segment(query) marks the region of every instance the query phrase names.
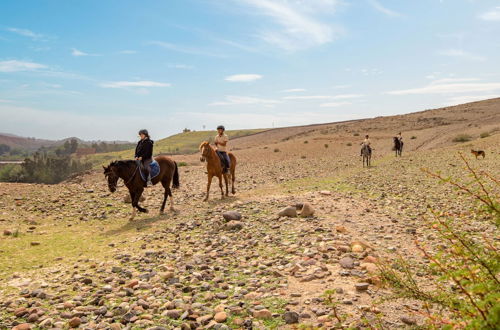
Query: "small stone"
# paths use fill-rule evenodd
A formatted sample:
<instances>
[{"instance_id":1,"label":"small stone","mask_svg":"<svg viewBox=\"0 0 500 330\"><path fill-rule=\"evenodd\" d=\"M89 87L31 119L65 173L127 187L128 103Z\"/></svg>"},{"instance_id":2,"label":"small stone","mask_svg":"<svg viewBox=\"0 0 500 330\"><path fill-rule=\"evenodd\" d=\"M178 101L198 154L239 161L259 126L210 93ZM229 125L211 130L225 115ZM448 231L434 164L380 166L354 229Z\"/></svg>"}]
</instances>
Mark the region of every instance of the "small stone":
<instances>
[{"instance_id":1,"label":"small stone","mask_svg":"<svg viewBox=\"0 0 500 330\"><path fill-rule=\"evenodd\" d=\"M336 231L340 233L346 233L347 231L346 227L344 226L339 225L335 227Z\"/></svg>"},{"instance_id":2,"label":"small stone","mask_svg":"<svg viewBox=\"0 0 500 330\"><path fill-rule=\"evenodd\" d=\"M209 321L213 319L213 316L210 314L206 314L208 315L201 316L196 319L196 322L200 324L205 325L209 323Z\"/></svg>"},{"instance_id":3,"label":"small stone","mask_svg":"<svg viewBox=\"0 0 500 330\"><path fill-rule=\"evenodd\" d=\"M331 191L325 190L321 191L320 192L321 195L330 196L332 194Z\"/></svg>"},{"instance_id":4,"label":"small stone","mask_svg":"<svg viewBox=\"0 0 500 330\"><path fill-rule=\"evenodd\" d=\"M278 215L280 216L293 217L297 217L297 212L296 208L292 206L288 206L279 211Z\"/></svg>"},{"instance_id":5,"label":"small stone","mask_svg":"<svg viewBox=\"0 0 500 330\"><path fill-rule=\"evenodd\" d=\"M222 311L215 314L214 319L217 323L222 323L226 321L228 316L227 313L226 313Z\"/></svg>"},{"instance_id":6,"label":"small stone","mask_svg":"<svg viewBox=\"0 0 500 330\"><path fill-rule=\"evenodd\" d=\"M3 231L3 235L8 236L12 235L14 233L10 230L6 229Z\"/></svg>"},{"instance_id":7,"label":"small stone","mask_svg":"<svg viewBox=\"0 0 500 330\"><path fill-rule=\"evenodd\" d=\"M71 328L75 328L79 327L81 323L81 319L78 317L73 317L68 323L68 324Z\"/></svg>"},{"instance_id":8,"label":"small stone","mask_svg":"<svg viewBox=\"0 0 500 330\"><path fill-rule=\"evenodd\" d=\"M269 310L265 309L260 309L262 310L257 310L253 312L253 317L263 319L270 319L272 318L272 314Z\"/></svg>"},{"instance_id":9,"label":"small stone","mask_svg":"<svg viewBox=\"0 0 500 330\"><path fill-rule=\"evenodd\" d=\"M241 220L242 216L239 212L235 211L227 211L222 214L223 218L227 221L236 220Z\"/></svg>"},{"instance_id":10,"label":"small stone","mask_svg":"<svg viewBox=\"0 0 500 330\"><path fill-rule=\"evenodd\" d=\"M32 329L32 328L31 324L27 323L23 323L21 324L20 324L14 327L13 330L28 330Z\"/></svg>"},{"instance_id":11,"label":"small stone","mask_svg":"<svg viewBox=\"0 0 500 330\"><path fill-rule=\"evenodd\" d=\"M225 228L232 231L241 230L243 227L243 223L239 221L232 220L227 223L226 222Z\"/></svg>"},{"instance_id":12,"label":"small stone","mask_svg":"<svg viewBox=\"0 0 500 330\"><path fill-rule=\"evenodd\" d=\"M30 245L33 246L38 246L42 243L38 242L31 242Z\"/></svg>"},{"instance_id":13,"label":"small stone","mask_svg":"<svg viewBox=\"0 0 500 330\"><path fill-rule=\"evenodd\" d=\"M341 267L348 269L353 269L354 267L354 260L350 257L344 257L339 260L339 265L340 263Z\"/></svg>"},{"instance_id":14,"label":"small stone","mask_svg":"<svg viewBox=\"0 0 500 330\"><path fill-rule=\"evenodd\" d=\"M358 252L356 253L362 252L364 251L364 247L360 244L353 244L351 248L352 252Z\"/></svg>"},{"instance_id":15,"label":"small stone","mask_svg":"<svg viewBox=\"0 0 500 330\"><path fill-rule=\"evenodd\" d=\"M50 328L53 326L54 320L52 318L48 318L39 323L39 326L42 328Z\"/></svg>"},{"instance_id":16,"label":"small stone","mask_svg":"<svg viewBox=\"0 0 500 330\"><path fill-rule=\"evenodd\" d=\"M306 202L307 203L304 203L300 212L300 216L303 217L309 217L314 215L315 211L311 204Z\"/></svg>"},{"instance_id":17,"label":"small stone","mask_svg":"<svg viewBox=\"0 0 500 330\"><path fill-rule=\"evenodd\" d=\"M402 318L401 316L401 321L406 324L409 325L414 325L416 324L416 320L413 318L405 316L403 316Z\"/></svg>"},{"instance_id":18,"label":"small stone","mask_svg":"<svg viewBox=\"0 0 500 330\"><path fill-rule=\"evenodd\" d=\"M182 314L182 310L178 309L174 309L172 310L167 310L166 312L166 316L173 319L179 319Z\"/></svg>"},{"instance_id":19,"label":"small stone","mask_svg":"<svg viewBox=\"0 0 500 330\"><path fill-rule=\"evenodd\" d=\"M369 285L369 283L363 282L361 283L356 283L355 286L356 290L359 291L366 291L368 289Z\"/></svg>"},{"instance_id":20,"label":"small stone","mask_svg":"<svg viewBox=\"0 0 500 330\"><path fill-rule=\"evenodd\" d=\"M297 324L299 321L299 314L295 312L289 311L288 311L283 314L283 318L286 324Z\"/></svg>"}]
</instances>

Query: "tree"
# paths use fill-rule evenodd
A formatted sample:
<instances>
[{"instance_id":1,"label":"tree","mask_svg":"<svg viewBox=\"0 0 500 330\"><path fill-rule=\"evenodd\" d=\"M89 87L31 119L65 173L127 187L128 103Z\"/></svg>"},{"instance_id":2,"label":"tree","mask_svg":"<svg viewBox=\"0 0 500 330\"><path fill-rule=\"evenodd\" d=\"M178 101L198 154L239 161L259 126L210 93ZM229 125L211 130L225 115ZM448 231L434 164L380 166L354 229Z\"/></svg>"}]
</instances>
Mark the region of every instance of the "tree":
<instances>
[{"instance_id":1,"label":"tree","mask_svg":"<svg viewBox=\"0 0 500 330\"><path fill-rule=\"evenodd\" d=\"M9 152L11 150L10 146L9 146L5 144L0 144L0 155L2 155Z\"/></svg>"}]
</instances>

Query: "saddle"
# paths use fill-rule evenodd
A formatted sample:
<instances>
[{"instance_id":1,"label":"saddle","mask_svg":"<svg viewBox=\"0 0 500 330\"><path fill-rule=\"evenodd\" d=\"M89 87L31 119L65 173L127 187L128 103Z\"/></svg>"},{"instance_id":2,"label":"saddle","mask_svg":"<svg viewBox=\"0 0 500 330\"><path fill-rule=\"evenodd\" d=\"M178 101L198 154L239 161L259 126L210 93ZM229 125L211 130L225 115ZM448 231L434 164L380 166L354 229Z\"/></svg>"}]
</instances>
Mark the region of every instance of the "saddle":
<instances>
[{"instance_id":1,"label":"saddle","mask_svg":"<svg viewBox=\"0 0 500 330\"><path fill-rule=\"evenodd\" d=\"M150 164L150 171L151 179L152 179L159 175L160 171L160 167L158 162L155 160L153 160ZM143 172L142 168L140 166L139 169L140 175L143 181L147 181L147 177Z\"/></svg>"},{"instance_id":2,"label":"saddle","mask_svg":"<svg viewBox=\"0 0 500 330\"><path fill-rule=\"evenodd\" d=\"M222 168L228 170L229 168L229 164L226 164L226 161L221 153L217 152L218 157L220 161Z\"/></svg>"}]
</instances>

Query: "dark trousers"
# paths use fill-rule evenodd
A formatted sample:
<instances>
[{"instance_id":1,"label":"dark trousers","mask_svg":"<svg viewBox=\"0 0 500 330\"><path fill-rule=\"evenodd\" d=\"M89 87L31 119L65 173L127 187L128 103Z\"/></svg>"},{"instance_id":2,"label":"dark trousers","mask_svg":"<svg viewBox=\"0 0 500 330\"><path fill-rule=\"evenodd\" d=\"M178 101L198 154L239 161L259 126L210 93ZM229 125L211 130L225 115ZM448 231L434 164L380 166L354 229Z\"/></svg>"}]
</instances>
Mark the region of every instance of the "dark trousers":
<instances>
[{"instance_id":1,"label":"dark trousers","mask_svg":"<svg viewBox=\"0 0 500 330\"><path fill-rule=\"evenodd\" d=\"M218 153L219 157L223 162L224 172L226 172L230 167L230 159L227 153L228 152L218 151L217 150L217 155Z\"/></svg>"},{"instance_id":2,"label":"dark trousers","mask_svg":"<svg viewBox=\"0 0 500 330\"><path fill-rule=\"evenodd\" d=\"M147 179L150 175L150 164L152 163L152 159L151 158L149 159L142 159L144 160L140 161L141 169Z\"/></svg>"}]
</instances>

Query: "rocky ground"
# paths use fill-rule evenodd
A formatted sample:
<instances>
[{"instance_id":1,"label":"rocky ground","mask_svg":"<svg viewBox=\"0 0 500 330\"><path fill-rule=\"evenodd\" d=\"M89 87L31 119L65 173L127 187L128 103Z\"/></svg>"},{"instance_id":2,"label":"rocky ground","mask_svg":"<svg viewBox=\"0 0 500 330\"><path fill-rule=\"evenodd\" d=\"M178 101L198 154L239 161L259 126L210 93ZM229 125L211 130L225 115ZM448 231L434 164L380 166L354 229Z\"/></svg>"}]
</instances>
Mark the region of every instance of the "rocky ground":
<instances>
[{"instance_id":1,"label":"rocky ground","mask_svg":"<svg viewBox=\"0 0 500 330\"><path fill-rule=\"evenodd\" d=\"M195 157L177 157L192 165L181 168L181 189L173 192L177 211L161 216L156 215L163 194L159 186L147 190L144 205L151 211L129 223L130 206L124 203L125 188L120 186L119 193L110 194L101 172L91 173L59 185L0 184L0 227L4 233L0 242L0 276L2 280L0 299L0 328L30 329L41 328L130 329L149 328L153 329L240 328L245 329L363 327L401 328L422 325L420 304L414 301L386 300L392 292L381 284L376 262L389 262L399 255L412 263L417 271L424 263L412 242L417 239L436 245L435 235L423 224L428 205L436 208L445 207L455 213L470 207L471 202L423 173L420 168L442 171L445 175L464 176L464 165L457 154L462 151L476 168L498 175L500 162L499 135L475 141L474 146L488 150L486 159L475 160L469 152L471 144L421 151L412 151L397 159L389 151L376 153L372 169L362 169L356 146L344 145L344 149L325 148L324 141L307 135L295 140L295 148L287 149L287 140L276 153L272 145L265 147L276 161L256 158L241 151L234 151L241 161L238 167L237 195L221 200L216 185L212 186L212 200L207 203L202 202L206 178L203 167L197 163ZM475 221L470 226L497 238L497 233ZM423 286L432 285L432 276L422 271L419 275Z\"/></svg>"}]
</instances>

